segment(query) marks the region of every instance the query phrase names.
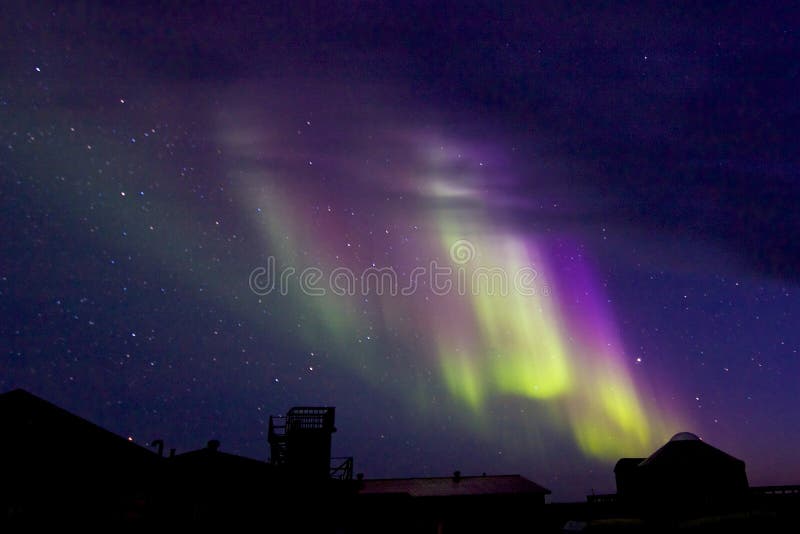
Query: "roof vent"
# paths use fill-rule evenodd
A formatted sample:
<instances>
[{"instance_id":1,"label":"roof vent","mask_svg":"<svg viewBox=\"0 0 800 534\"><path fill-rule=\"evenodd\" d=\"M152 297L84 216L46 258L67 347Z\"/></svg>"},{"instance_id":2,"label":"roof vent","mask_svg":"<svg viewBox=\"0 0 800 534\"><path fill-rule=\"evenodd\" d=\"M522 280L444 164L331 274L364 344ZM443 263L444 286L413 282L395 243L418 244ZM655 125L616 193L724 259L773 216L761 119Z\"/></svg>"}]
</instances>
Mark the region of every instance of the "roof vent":
<instances>
[{"instance_id":1,"label":"roof vent","mask_svg":"<svg viewBox=\"0 0 800 534\"><path fill-rule=\"evenodd\" d=\"M164 441L161 439L155 439L157 440L153 440L150 444L151 447L157 448L158 454L159 456L163 456L164 445Z\"/></svg>"}]
</instances>

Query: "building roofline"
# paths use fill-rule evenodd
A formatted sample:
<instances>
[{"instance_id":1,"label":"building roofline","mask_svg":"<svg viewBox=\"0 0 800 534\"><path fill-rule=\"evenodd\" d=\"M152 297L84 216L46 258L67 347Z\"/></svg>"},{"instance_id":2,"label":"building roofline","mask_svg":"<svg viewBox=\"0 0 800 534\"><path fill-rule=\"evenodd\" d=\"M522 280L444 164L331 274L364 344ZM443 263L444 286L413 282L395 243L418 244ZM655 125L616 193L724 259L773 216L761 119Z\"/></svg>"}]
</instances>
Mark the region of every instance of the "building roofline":
<instances>
[{"instance_id":1,"label":"building roofline","mask_svg":"<svg viewBox=\"0 0 800 534\"><path fill-rule=\"evenodd\" d=\"M499 475L459 475L457 482L453 476L422 477L370 478L364 478L362 482L393 482L416 481L444 481L448 480L456 483L460 483L466 480L477 479L487 479L510 478L514 477L522 479L534 485L542 491L529 492L532 493L542 493L547 495L552 494L551 490L520 474L503 474Z\"/></svg>"},{"instance_id":2,"label":"building roofline","mask_svg":"<svg viewBox=\"0 0 800 534\"><path fill-rule=\"evenodd\" d=\"M40 406L73 420L84 426L85 428L100 432L122 443L133 450L143 451L155 458L160 458L160 456L148 448L136 442L126 438L87 419L55 404L24 389L20 388L17 388L0 394L0 403L5 399L11 399L18 398L37 403Z\"/></svg>"}]
</instances>

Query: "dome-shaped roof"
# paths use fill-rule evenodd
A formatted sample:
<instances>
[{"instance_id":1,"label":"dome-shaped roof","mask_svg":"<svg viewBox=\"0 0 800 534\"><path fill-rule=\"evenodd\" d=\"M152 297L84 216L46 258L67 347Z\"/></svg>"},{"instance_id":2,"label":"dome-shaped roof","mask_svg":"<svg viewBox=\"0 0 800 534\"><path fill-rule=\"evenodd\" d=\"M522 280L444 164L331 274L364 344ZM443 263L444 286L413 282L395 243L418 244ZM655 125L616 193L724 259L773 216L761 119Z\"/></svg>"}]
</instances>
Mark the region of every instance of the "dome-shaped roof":
<instances>
[{"instance_id":1,"label":"dome-shaped roof","mask_svg":"<svg viewBox=\"0 0 800 534\"><path fill-rule=\"evenodd\" d=\"M673 436L670 440L670 442L679 441L701 441L701 439L695 434L688 432L679 432Z\"/></svg>"}]
</instances>

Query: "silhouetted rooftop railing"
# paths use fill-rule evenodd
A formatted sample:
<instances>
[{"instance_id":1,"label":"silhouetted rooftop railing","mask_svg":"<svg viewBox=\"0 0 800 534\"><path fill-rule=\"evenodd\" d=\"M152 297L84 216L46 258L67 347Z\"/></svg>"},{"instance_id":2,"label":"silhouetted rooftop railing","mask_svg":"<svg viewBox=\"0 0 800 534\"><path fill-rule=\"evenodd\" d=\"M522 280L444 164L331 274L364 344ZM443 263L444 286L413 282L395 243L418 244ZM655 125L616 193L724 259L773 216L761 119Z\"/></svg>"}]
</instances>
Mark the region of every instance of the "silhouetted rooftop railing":
<instances>
[{"instance_id":1,"label":"silhouetted rooftop railing","mask_svg":"<svg viewBox=\"0 0 800 534\"><path fill-rule=\"evenodd\" d=\"M343 480L352 480L353 472L353 457L331 457L330 477L334 479Z\"/></svg>"},{"instance_id":2,"label":"silhouetted rooftop railing","mask_svg":"<svg viewBox=\"0 0 800 534\"><path fill-rule=\"evenodd\" d=\"M335 408L331 407L296 407L289 410L285 417L287 434L297 430L312 430L316 429L334 432Z\"/></svg>"},{"instance_id":3,"label":"silhouetted rooftop railing","mask_svg":"<svg viewBox=\"0 0 800 534\"><path fill-rule=\"evenodd\" d=\"M269 420L268 437L268 441L270 444L270 462L274 464L284 464L286 457L286 420L284 416L270 416Z\"/></svg>"},{"instance_id":4,"label":"silhouetted rooftop railing","mask_svg":"<svg viewBox=\"0 0 800 534\"><path fill-rule=\"evenodd\" d=\"M618 494L594 494L587 496L587 502L594 504L613 504L618 502Z\"/></svg>"},{"instance_id":5,"label":"silhouetted rooftop railing","mask_svg":"<svg viewBox=\"0 0 800 534\"><path fill-rule=\"evenodd\" d=\"M322 454L310 461L317 462L325 462L325 456L330 453L330 435L337 430L334 425L335 419L335 407L293 407L284 415L270 416L269 420L268 439L270 446L270 462L274 465L285 465L289 462L294 463L293 468L301 468L300 463L307 461L308 447ZM352 479L352 457L329 459L329 476L333 478L348 480ZM290 459L291 449L296 449L301 452ZM315 463L324 473L324 464Z\"/></svg>"},{"instance_id":6,"label":"silhouetted rooftop railing","mask_svg":"<svg viewBox=\"0 0 800 534\"><path fill-rule=\"evenodd\" d=\"M758 496L796 496L800 497L800 485L784 485L782 486L763 486L751 487L750 490L751 495Z\"/></svg>"}]
</instances>

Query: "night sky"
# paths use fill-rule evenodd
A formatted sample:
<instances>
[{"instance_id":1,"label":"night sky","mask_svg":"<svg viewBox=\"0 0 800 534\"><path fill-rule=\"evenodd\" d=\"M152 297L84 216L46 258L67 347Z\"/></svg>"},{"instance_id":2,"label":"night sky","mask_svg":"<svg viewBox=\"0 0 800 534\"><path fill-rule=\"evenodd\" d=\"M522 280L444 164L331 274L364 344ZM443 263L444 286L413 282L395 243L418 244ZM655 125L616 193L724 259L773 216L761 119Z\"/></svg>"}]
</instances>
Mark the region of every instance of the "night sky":
<instances>
[{"instance_id":1,"label":"night sky","mask_svg":"<svg viewBox=\"0 0 800 534\"><path fill-rule=\"evenodd\" d=\"M556 502L614 490L613 465L620 456L646 456L678 431L689 431L745 461L751 485L800 483L800 354L800 189L798 143L800 112L800 11L759 3L718 7L471 3L399 5L367 2L215 5L209 2L45 5L4 3L0 38L0 392L22 387L143 445L159 437L181 453L220 438L223 450L266 460L268 416L298 405L336 405L335 456L355 456L355 469L369 477L520 473L553 490ZM398 287L364 286L390 272ZM450 273L434 281L433 270Z\"/></svg>"}]
</instances>

